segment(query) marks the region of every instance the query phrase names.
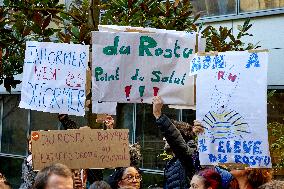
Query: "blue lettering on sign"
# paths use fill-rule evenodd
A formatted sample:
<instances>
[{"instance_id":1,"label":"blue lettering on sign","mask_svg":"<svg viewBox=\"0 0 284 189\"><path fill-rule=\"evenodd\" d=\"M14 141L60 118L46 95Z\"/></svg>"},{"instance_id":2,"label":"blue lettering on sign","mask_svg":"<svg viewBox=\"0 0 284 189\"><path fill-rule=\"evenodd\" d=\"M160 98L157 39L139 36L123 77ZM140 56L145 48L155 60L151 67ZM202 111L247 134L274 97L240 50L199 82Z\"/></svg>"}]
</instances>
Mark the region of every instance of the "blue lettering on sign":
<instances>
[{"instance_id":1,"label":"blue lettering on sign","mask_svg":"<svg viewBox=\"0 0 284 189\"><path fill-rule=\"evenodd\" d=\"M260 149L261 141L256 141L254 144L253 148L253 152L254 156L256 154L262 154L262 151Z\"/></svg>"},{"instance_id":2,"label":"blue lettering on sign","mask_svg":"<svg viewBox=\"0 0 284 189\"><path fill-rule=\"evenodd\" d=\"M203 62L203 69L206 69L210 67L211 61L211 57L209 56L205 56Z\"/></svg>"},{"instance_id":3,"label":"blue lettering on sign","mask_svg":"<svg viewBox=\"0 0 284 189\"><path fill-rule=\"evenodd\" d=\"M24 63L35 64L40 64L47 63L51 65L59 65L57 64L69 65L75 67L82 67L86 68L87 67L86 62L88 62L86 52L66 51L59 50L55 50L44 48L40 48L36 46L29 46L28 45L27 50L28 57L34 57L30 60L28 60Z\"/></svg>"},{"instance_id":4,"label":"blue lettering on sign","mask_svg":"<svg viewBox=\"0 0 284 189\"><path fill-rule=\"evenodd\" d=\"M79 112L84 110L85 92L86 91L75 88L55 88L49 87L47 88L45 87L46 83L38 84L40 83L34 83L28 82L27 86L30 90L26 89L26 91L30 91L32 92L32 96L29 102L30 107L31 106L40 107L44 107L44 108L48 107L52 109L61 109L65 107L67 107L68 112Z\"/></svg>"},{"instance_id":5,"label":"blue lettering on sign","mask_svg":"<svg viewBox=\"0 0 284 189\"><path fill-rule=\"evenodd\" d=\"M217 154L219 155L209 154L208 155L209 161L212 163L218 162L219 163L226 163L228 160L227 155Z\"/></svg>"},{"instance_id":6,"label":"blue lettering on sign","mask_svg":"<svg viewBox=\"0 0 284 189\"><path fill-rule=\"evenodd\" d=\"M235 163L246 164L250 166L256 166L254 165L261 166L268 166L271 162L271 158L268 156L259 156L243 155L235 155L234 158Z\"/></svg>"},{"instance_id":7,"label":"blue lettering on sign","mask_svg":"<svg viewBox=\"0 0 284 189\"><path fill-rule=\"evenodd\" d=\"M245 153L250 153L252 148L253 141L247 141L249 142L245 141L243 143L243 148Z\"/></svg>"},{"instance_id":8,"label":"blue lettering on sign","mask_svg":"<svg viewBox=\"0 0 284 189\"><path fill-rule=\"evenodd\" d=\"M220 163L226 163L228 159L227 160L227 155L218 154L218 158Z\"/></svg>"},{"instance_id":9,"label":"blue lettering on sign","mask_svg":"<svg viewBox=\"0 0 284 189\"><path fill-rule=\"evenodd\" d=\"M197 71L201 69L201 66L200 57L196 57L198 58L193 58L192 62L191 71L192 72L193 72Z\"/></svg>"},{"instance_id":10,"label":"blue lettering on sign","mask_svg":"<svg viewBox=\"0 0 284 189\"><path fill-rule=\"evenodd\" d=\"M258 54L256 53L252 53L250 56L248 61L246 65L246 68L250 68L254 63L254 67L260 67L260 62L259 61Z\"/></svg>"},{"instance_id":11,"label":"blue lettering on sign","mask_svg":"<svg viewBox=\"0 0 284 189\"><path fill-rule=\"evenodd\" d=\"M227 153L231 153L232 151L232 147L231 149L230 144L231 146L230 141L227 141L226 145L227 151Z\"/></svg>"},{"instance_id":12,"label":"blue lettering on sign","mask_svg":"<svg viewBox=\"0 0 284 189\"><path fill-rule=\"evenodd\" d=\"M224 55L218 55L213 58L213 62L212 69L225 68Z\"/></svg>"},{"instance_id":13,"label":"blue lettering on sign","mask_svg":"<svg viewBox=\"0 0 284 189\"><path fill-rule=\"evenodd\" d=\"M234 144L234 153L240 153L241 151L241 142L239 141L235 141Z\"/></svg>"},{"instance_id":14,"label":"blue lettering on sign","mask_svg":"<svg viewBox=\"0 0 284 189\"><path fill-rule=\"evenodd\" d=\"M199 150L199 152L203 152L207 151L207 147L205 143L205 139L201 139L201 141L200 139L198 143L200 144L198 144Z\"/></svg>"},{"instance_id":15,"label":"blue lettering on sign","mask_svg":"<svg viewBox=\"0 0 284 189\"><path fill-rule=\"evenodd\" d=\"M210 162L213 163L217 162L217 160L216 156L212 154L208 154Z\"/></svg>"},{"instance_id":16,"label":"blue lettering on sign","mask_svg":"<svg viewBox=\"0 0 284 189\"><path fill-rule=\"evenodd\" d=\"M225 60L224 61L225 55L217 55L213 58L210 56L200 56L194 57L191 61L191 70L190 68L191 73L192 73L196 72L200 70L213 69L221 69L226 67Z\"/></svg>"},{"instance_id":17,"label":"blue lettering on sign","mask_svg":"<svg viewBox=\"0 0 284 189\"><path fill-rule=\"evenodd\" d=\"M225 141L219 141L218 149L218 153L219 152L225 153L225 150L223 146L224 142Z\"/></svg>"}]
</instances>

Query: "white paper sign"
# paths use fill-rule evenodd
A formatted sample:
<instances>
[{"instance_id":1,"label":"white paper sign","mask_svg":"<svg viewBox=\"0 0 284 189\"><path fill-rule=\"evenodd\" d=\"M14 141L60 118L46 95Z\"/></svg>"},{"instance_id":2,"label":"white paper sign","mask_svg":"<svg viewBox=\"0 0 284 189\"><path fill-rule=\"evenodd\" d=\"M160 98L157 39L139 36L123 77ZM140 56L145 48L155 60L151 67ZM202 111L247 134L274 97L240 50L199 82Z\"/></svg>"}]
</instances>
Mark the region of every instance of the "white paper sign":
<instances>
[{"instance_id":1,"label":"white paper sign","mask_svg":"<svg viewBox=\"0 0 284 189\"><path fill-rule=\"evenodd\" d=\"M25 61L23 75L21 95L21 101L19 107L34 110L53 113L63 113L65 114L83 116L85 113L85 93L86 73L89 57L89 46L81 45L57 43L39 42L34 42L30 41L26 43Z\"/></svg>"},{"instance_id":2,"label":"white paper sign","mask_svg":"<svg viewBox=\"0 0 284 189\"><path fill-rule=\"evenodd\" d=\"M190 66L190 62L193 56L196 40L196 34L184 33L141 33L123 32L119 33L103 32L93 32L93 67L92 65L93 88L98 88L97 93L93 89L93 100L102 101L109 101L125 103L152 103L152 97L158 95L162 96L165 103L167 104L194 105L194 79L188 76Z\"/></svg>"},{"instance_id":3,"label":"white paper sign","mask_svg":"<svg viewBox=\"0 0 284 189\"><path fill-rule=\"evenodd\" d=\"M202 165L212 165L220 163L237 163L246 164L252 167L271 167L271 160L269 151L267 127L267 76L268 52L253 53L243 52L226 52L224 53L219 53L218 56L205 56L195 57L199 62L197 67L204 70L198 73L197 78L197 119L201 120L206 132L198 137L199 152L200 154L199 158ZM219 59L214 64L208 63L212 59ZM197 64L198 63L193 61L192 68Z\"/></svg>"},{"instance_id":4,"label":"white paper sign","mask_svg":"<svg viewBox=\"0 0 284 189\"><path fill-rule=\"evenodd\" d=\"M99 114L105 114L112 115L116 115L117 102L102 102L92 101L92 113Z\"/></svg>"}]
</instances>

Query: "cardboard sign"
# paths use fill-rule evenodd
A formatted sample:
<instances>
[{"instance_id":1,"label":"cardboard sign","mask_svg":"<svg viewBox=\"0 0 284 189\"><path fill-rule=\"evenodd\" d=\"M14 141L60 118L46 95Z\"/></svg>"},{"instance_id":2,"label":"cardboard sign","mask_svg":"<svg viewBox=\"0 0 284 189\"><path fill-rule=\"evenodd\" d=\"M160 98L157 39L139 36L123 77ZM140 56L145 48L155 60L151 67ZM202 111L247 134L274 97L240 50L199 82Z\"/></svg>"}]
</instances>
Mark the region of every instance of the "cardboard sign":
<instances>
[{"instance_id":1,"label":"cardboard sign","mask_svg":"<svg viewBox=\"0 0 284 189\"><path fill-rule=\"evenodd\" d=\"M195 50L196 40L196 33L177 32L163 33L141 33L123 32L119 33L103 32L92 32L93 47L93 64L92 68L93 78L93 89L98 89L93 91L93 100L102 101L110 101L124 103L152 103L152 97L158 95L163 96L164 103L169 104L190 105L194 105L194 81L193 77L188 77L191 59Z\"/></svg>"},{"instance_id":2,"label":"cardboard sign","mask_svg":"<svg viewBox=\"0 0 284 189\"><path fill-rule=\"evenodd\" d=\"M89 58L89 46L81 45L59 43L39 42L28 41L26 44L25 61L23 73L20 108L24 108L34 110L46 112L83 116L85 113L85 92L86 74Z\"/></svg>"},{"instance_id":3,"label":"cardboard sign","mask_svg":"<svg viewBox=\"0 0 284 189\"><path fill-rule=\"evenodd\" d=\"M89 168L103 168L126 167L130 165L129 148L129 137L127 129L98 130L96 129L81 129L77 130L64 130L42 131L32 131L32 147L33 165L35 170L39 170L53 163L61 163L67 165L70 169Z\"/></svg>"},{"instance_id":4,"label":"cardboard sign","mask_svg":"<svg viewBox=\"0 0 284 189\"><path fill-rule=\"evenodd\" d=\"M197 104L196 108L197 119L201 120L206 132L198 137L198 143L200 156L199 157L202 165L213 165L221 163L235 163L246 164L250 167L271 167L271 160L269 151L267 127L267 76L268 52L251 53L247 52L227 52L223 53L219 53L215 56L197 56L192 60L191 71L197 73L197 92L196 96Z\"/></svg>"}]
</instances>

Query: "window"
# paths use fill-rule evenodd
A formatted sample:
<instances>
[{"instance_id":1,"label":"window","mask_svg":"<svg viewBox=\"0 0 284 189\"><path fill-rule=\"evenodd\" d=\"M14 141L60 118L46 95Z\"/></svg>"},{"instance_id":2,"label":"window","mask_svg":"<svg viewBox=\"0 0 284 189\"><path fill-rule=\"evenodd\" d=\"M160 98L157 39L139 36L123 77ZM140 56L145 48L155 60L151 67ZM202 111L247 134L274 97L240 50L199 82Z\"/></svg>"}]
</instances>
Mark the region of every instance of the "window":
<instances>
[{"instance_id":1,"label":"window","mask_svg":"<svg viewBox=\"0 0 284 189\"><path fill-rule=\"evenodd\" d=\"M215 16L232 14L236 14L236 0L192 0L191 2L193 6L195 14L196 13L201 13L202 16Z\"/></svg>"},{"instance_id":2,"label":"window","mask_svg":"<svg viewBox=\"0 0 284 189\"><path fill-rule=\"evenodd\" d=\"M240 18L244 18L250 15L253 16L257 16L268 15L272 13L273 10L273 14L282 13L284 12L284 0L191 0L192 5L193 7L193 11L195 14L200 13L204 20L219 20L223 18L228 19L235 18L233 17ZM248 13L253 13L255 14L245 14Z\"/></svg>"},{"instance_id":3,"label":"window","mask_svg":"<svg viewBox=\"0 0 284 189\"><path fill-rule=\"evenodd\" d=\"M280 8L284 7L284 0L240 0L240 12L247 12L261 10L271 9Z\"/></svg>"},{"instance_id":4,"label":"window","mask_svg":"<svg viewBox=\"0 0 284 189\"><path fill-rule=\"evenodd\" d=\"M141 168L161 170L164 168L165 162L160 158L158 156L163 153L164 142L162 141L163 137L161 133L157 127L155 121L152 111L152 105L146 104L137 104L136 119L136 141L141 145L142 149L141 153L143 158ZM163 111L169 118L178 120L178 110L166 108L168 107L164 105Z\"/></svg>"},{"instance_id":5,"label":"window","mask_svg":"<svg viewBox=\"0 0 284 189\"><path fill-rule=\"evenodd\" d=\"M26 149L27 145L22 145L27 143L26 140L27 133L28 123L27 119L29 110L19 108L20 95L2 95L1 97L1 101L3 106L2 129L1 148L1 152L3 153L21 155L25 155L26 153Z\"/></svg>"},{"instance_id":6,"label":"window","mask_svg":"<svg viewBox=\"0 0 284 189\"><path fill-rule=\"evenodd\" d=\"M163 152L164 143L162 139L162 135L156 125L154 116L152 114L152 105L148 104L119 104L117 110L118 110L117 115L117 128L125 128L129 129L129 133L130 143L138 142L141 146L142 160L140 167L146 169L161 170L164 168L165 162L157 156ZM174 109L170 109L164 106L163 111L169 118L178 120L178 115L179 111Z\"/></svg>"}]
</instances>

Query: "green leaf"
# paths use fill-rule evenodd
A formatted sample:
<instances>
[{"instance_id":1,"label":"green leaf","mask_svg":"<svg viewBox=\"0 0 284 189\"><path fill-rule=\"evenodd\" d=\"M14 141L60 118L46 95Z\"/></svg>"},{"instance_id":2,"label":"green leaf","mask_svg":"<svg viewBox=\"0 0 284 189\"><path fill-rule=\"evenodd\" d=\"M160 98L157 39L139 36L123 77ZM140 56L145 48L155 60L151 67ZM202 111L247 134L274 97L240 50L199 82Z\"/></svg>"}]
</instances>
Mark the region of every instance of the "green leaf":
<instances>
[{"instance_id":1,"label":"green leaf","mask_svg":"<svg viewBox=\"0 0 284 189\"><path fill-rule=\"evenodd\" d=\"M42 17L40 13L39 12L34 12L33 19L33 20L37 25L41 26L42 24Z\"/></svg>"},{"instance_id":2,"label":"green leaf","mask_svg":"<svg viewBox=\"0 0 284 189\"><path fill-rule=\"evenodd\" d=\"M75 26L73 26L71 30L72 34L77 38L79 38L80 32L79 28Z\"/></svg>"}]
</instances>

